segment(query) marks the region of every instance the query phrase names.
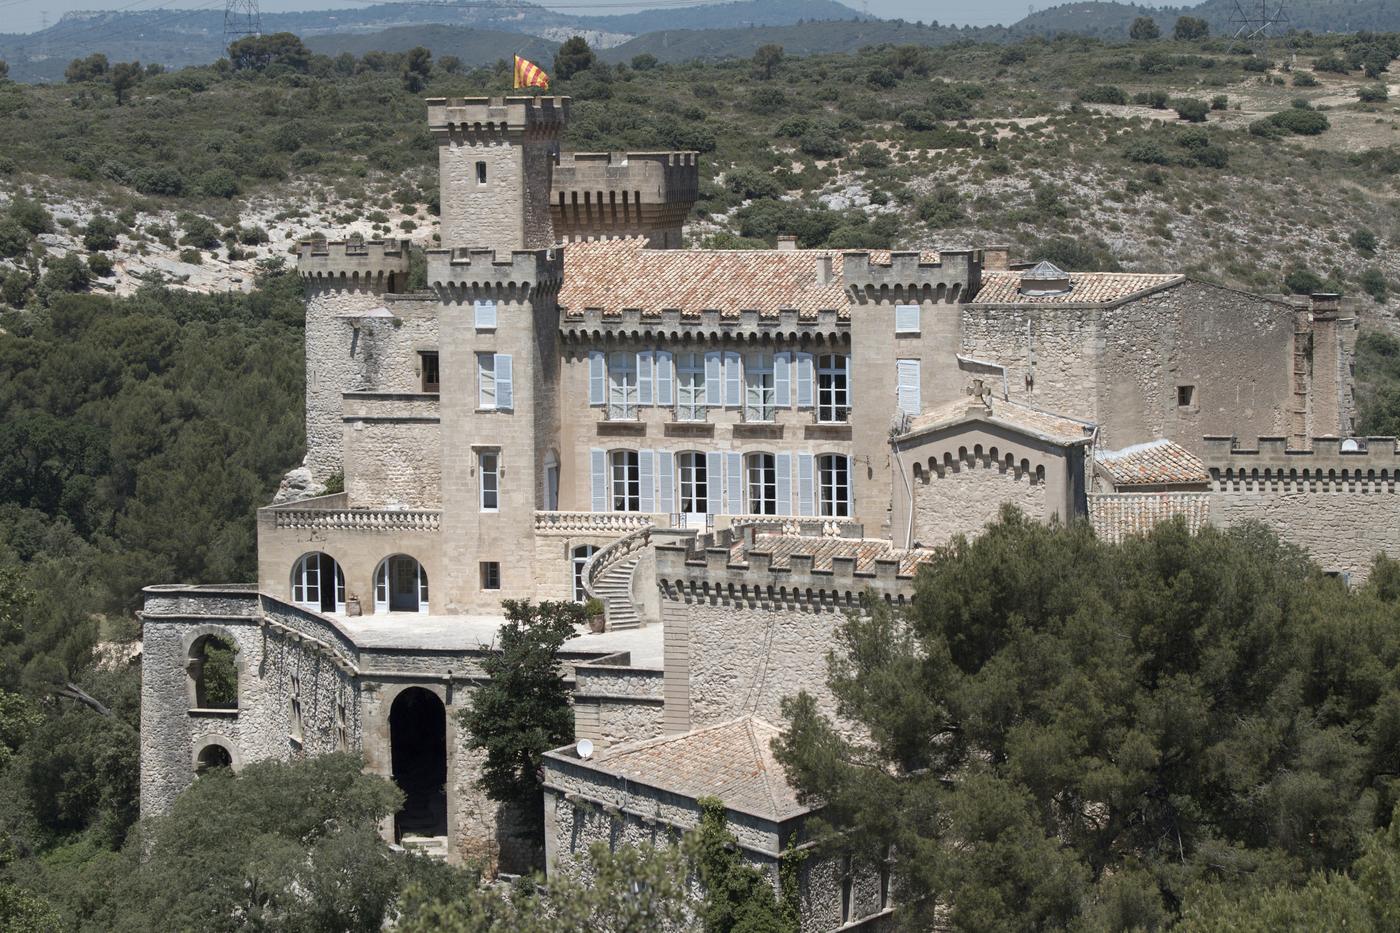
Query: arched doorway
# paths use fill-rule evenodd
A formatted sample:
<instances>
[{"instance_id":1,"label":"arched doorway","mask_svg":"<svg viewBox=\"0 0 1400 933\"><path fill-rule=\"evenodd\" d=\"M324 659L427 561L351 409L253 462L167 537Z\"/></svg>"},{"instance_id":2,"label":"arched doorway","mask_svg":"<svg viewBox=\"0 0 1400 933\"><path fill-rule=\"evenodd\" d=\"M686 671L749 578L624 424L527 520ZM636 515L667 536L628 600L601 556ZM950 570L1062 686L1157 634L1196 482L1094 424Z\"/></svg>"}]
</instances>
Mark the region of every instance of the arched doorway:
<instances>
[{"instance_id":1,"label":"arched doorway","mask_svg":"<svg viewBox=\"0 0 1400 933\"><path fill-rule=\"evenodd\" d=\"M379 564L375 576L375 612L414 612L427 613L429 605L427 573L415 558L400 554L387 558Z\"/></svg>"},{"instance_id":2,"label":"arched doorway","mask_svg":"<svg viewBox=\"0 0 1400 933\"><path fill-rule=\"evenodd\" d=\"M405 795L404 805L396 817L396 839L406 835L427 836L445 836L447 832L446 784L447 780L446 715L443 702L431 691L418 687L411 687L400 693L392 703L389 716L392 778Z\"/></svg>"},{"instance_id":3,"label":"arched doorway","mask_svg":"<svg viewBox=\"0 0 1400 933\"><path fill-rule=\"evenodd\" d=\"M294 566L292 578L292 601L307 608L324 612L345 613L345 585L343 573L336 561L327 554L320 552L312 552L301 557Z\"/></svg>"}]
</instances>

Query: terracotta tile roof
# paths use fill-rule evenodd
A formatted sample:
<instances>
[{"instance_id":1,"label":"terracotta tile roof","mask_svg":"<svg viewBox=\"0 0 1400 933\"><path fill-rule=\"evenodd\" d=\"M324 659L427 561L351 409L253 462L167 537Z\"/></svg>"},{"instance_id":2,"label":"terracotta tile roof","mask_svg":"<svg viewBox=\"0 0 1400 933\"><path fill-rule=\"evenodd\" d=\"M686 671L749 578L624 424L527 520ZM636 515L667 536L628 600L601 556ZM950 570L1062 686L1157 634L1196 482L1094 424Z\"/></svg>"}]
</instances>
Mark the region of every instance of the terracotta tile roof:
<instances>
[{"instance_id":1,"label":"terracotta tile roof","mask_svg":"<svg viewBox=\"0 0 1400 933\"><path fill-rule=\"evenodd\" d=\"M646 315L674 309L690 315L715 309L726 316L737 316L740 311L755 311L768 316L791 308L808 317L822 310L836 310L842 318L849 316L849 303L841 280L841 252L830 250L720 250L646 249L638 238L573 243L564 247L564 283L558 303L567 314L578 314L589 308L611 313L635 309ZM818 262L825 258L832 262L832 277L826 285L818 282Z\"/></svg>"},{"instance_id":2,"label":"terracotta tile roof","mask_svg":"<svg viewBox=\"0 0 1400 933\"><path fill-rule=\"evenodd\" d=\"M771 751L770 743L781 731L764 720L749 716L677 735L612 746L585 764L638 783L696 798L715 795L731 808L775 821L781 821L812 809L798 803L795 791L789 786L785 772Z\"/></svg>"},{"instance_id":3,"label":"terracotta tile roof","mask_svg":"<svg viewBox=\"0 0 1400 933\"><path fill-rule=\"evenodd\" d=\"M1071 288L1067 293L1033 296L1020 294L1022 271L983 271L981 288L973 300L973 304L1025 304L1110 303L1122 300L1149 289L1184 281L1184 276L1175 274L1152 274L1095 272L1069 273Z\"/></svg>"},{"instance_id":4,"label":"terracotta tile roof","mask_svg":"<svg viewBox=\"0 0 1400 933\"><path fill-rule=\"evenodd\" d=\"M1174 484L1205 484L1211 479L1201 460L1183 447L1169 440L1158 439L1152 441L1127 447L1116 451L1098 451L1095 455L1096 464L1108 477L1115 487Z\"/></svg>"},{"instance_id":5,"label":"terracotta tile roof","mask_svg":"<svg viewBox=\"0 0 1400 933\"><path fill-rule=\"evenodd\" d=\"M746 546L742 539L731 546L730 563L740 565L747 565L747 554L754 550L771 554L770 566L774 568L789 568L792 555L812 555L814 570L828 571L832 569L832 558L847 557L855 558L855 572L874 572L876 560L898 559L899 563L898 574L911 576L919 565L931 558L933 552L926 550L906 550L894 548L891 542L885 540L787 535L776 533L760 533L755 535L753 546Z\"/></svg>"},{"instance_id":6,"label":"terracotta tile roof","mask_svg":"<svg viewBox=\"0 0 1400 933\"><path fill-rule=\"evenodd\" d=\"M1146 534L1159 523L1183 515L1191 532L1196 533L1208 523L1209 511L1209 496L1205 493L1112 493L1108 494L1092 494L1088 496L1089 517L1096 534L1104 540L1117 543L1131 536Z\"/></svg>"},{"instance_id":7,"label":"terracotta tile roof","mask_svg":"<svg viewBox=\"0 0 1400 933\"><path fill-rule=\"evenodd\" d=\"M1092 423L1046 411L1018 402L989 395L984 405L972 398L961 399L931 408L912 419L904 437L936 430L973 420L984 420L994 424L1000 424L1062 444L1081 443L1090 438L1093 427Z\"/></svg>"}]
</instances>

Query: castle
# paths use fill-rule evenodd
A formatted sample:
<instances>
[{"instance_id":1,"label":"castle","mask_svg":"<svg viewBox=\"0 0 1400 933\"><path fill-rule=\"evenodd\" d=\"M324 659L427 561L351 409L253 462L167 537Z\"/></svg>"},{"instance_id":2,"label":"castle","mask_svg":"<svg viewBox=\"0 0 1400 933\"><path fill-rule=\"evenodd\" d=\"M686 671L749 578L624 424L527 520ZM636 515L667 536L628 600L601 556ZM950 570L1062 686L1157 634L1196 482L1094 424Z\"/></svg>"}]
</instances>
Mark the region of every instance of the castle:
<instances>
[{"instance_id":1,"label":"castle","mask_svg":"<svg viewBox=\"0 0 1400 933\"><path fill-rule=\"evenodd\" d=\"M385 836L456 858L517 863L505 815L474 786L479 766L455 716L481 681L505 598L601 600L606 624L564 647L578 732L596 751L556 750L545 759L546 864L553 870L598 838L616 844L695 825L698 796L721 796L746 857L773 870L807 817L769 751L781 698L805 687L827 703L824 659L835 627L865 592L903 604L918 566L954 534L974 535L1007 502L1044 521L1084 518L1114 540L1178 515L1194 526L1261 518L1306 549L1328 570L1359 580L1376 552L1400 552L1394 438L1352 438L1351 364L1356 322L1331 294L1302 300L1252 295L1171 274L1065 272L1048 263L1013 263L1006 247L909 252L800 249L791 237L769 251L683 249L682 228L699 189L695 153L560 154L568 98L430 99L426 103L441 162L441 248L426 251L426 288L411 289L407 241L302 243L297 267L306 287L306 471L343 491L269 505L258 512L258 580L250 586L150 586L143 613L142 812L160 813L202 768L354 748L409 798ZM895 908L887 873L814 858L802 867L804 927L824 930L885 917ZM202 675L212 645L234 649L237 700L213 704Z\"/></svg>"}]
</instances>

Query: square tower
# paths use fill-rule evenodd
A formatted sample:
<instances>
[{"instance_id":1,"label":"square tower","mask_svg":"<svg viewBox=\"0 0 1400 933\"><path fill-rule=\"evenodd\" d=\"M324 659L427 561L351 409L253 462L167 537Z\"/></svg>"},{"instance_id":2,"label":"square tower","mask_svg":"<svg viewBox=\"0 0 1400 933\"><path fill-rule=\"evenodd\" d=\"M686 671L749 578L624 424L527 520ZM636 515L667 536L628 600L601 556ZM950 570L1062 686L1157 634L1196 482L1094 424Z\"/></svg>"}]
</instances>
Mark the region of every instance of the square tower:
<instances>
[{"instance_id":1,"label":"square tower","mask_svg":"<svg viewBox=\"0 0 1400 933\"><path fill-rule=\"evenodd\" d=\"M552 172L561 134L568 117L570 99L566 97L428 98L428 124L439 146L441 246L491 248L506 256L512 251L547 248L555 243L550 210Z\"/></svg>"}]
</instances>

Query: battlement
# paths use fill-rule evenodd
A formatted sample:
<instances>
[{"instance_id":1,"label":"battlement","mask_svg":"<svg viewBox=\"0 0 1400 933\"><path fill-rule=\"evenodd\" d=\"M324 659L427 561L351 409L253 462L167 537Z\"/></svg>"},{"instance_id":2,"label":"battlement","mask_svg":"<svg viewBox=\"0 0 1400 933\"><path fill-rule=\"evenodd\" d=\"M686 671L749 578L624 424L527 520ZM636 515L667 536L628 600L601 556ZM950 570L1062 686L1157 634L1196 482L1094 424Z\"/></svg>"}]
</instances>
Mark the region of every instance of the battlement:
<instances>
[{"instance_id":1,"label":"battlement","mask_svg":"<svg viewBox=\"0 0 1400 933\"><path fill-rule=\"evenodd\" d=\"M864 540L860 524L842 521L793 519L782 535L755 535L755 527L741 526L655 547L658 585L673 598L855 607L867 591L889 602L903 603L912 598L915 570L932 552L895 550L889 542Z\"/></svg>"},{"instance_id":2,"label":"battlement","mask_svg":"<svg viewBox=\"0 0 1400 933\"><path fill-rule=\"evenodd\" d=\"M406 278L409 268L409 240L392 239L364 241L353 240L328 242L321 240L302 241L298 244L297 271L304 278L346 277L357 280L379 281L390 276L396 277L400 283Z\"/></svg>"},{"instance_id":3,"label":"battlement","mask_svg":"<svg viewBox=\"0 0 1400 933\"><path fill-rule=\"evenodd\" d=\"M638 309L623 309L619 312L584 307L561 316L560 331L563 338L589 343L608 337L626 341L643 340L681 340L717 343L738 340L747 346L752 339L773 343L796 342L819 335L828 342L841 343L850 340L850 317L834 309L813 312L785 309L775 313L741 309L737 314L711 310L688 312L672 309L644 312Z\"/></svg>"},{"instance_id":4,"label":"battlement","mask_svg":"<svg viewBox=\"0 0 1400 933\"><path fill-rule=\"evenodd\" d=\"M487 248L451 248L427 250L427 283L432 288L456 288L495 294L516 293L523 299L532 291L543 289L556 291L562 282L563 266L562 254L555 250L516 250L511 252L509 260L498 260L496 250Z\"/></svg>"},{"instance_id":5,"label":"battlement","mask_svg":"<svg viewBox=\"0 0 1400 933\"><path fill-rule=\"evenodd\" d=\"M637 152L633 153L581 153L561 155L554 165L550 206L555 235L563 242L630 236L644 236L652 247L680 247L683 225L698 196L698 158L695 152Z\"/></svg>"},{"instance_id":6,"label":"battlement","mask_svg":"<svg viewBox=\"0 0 1400 933\"><path fill-rule=\"evenodd\" d=\"M842 257L844 283L853 300L860 302L929 301L944 303L969 302L981 286L982 252L973 250L943 250L935 262L923 261L922 254L916 251L895 251L890 254L890 262L885 264L872 261L868 252L860 251L845 252Z\"/></svg>"},{"instance_id":7,"label":"battlement","mask_svg":"<svg viewBox=\"0 0 1400 933\"><path fill-rule=\"evenodd\" d=\"M564 128L570 114L570 98L551 96L517 96L500 98L481 97L463 98L427 98L429 128L435 135L492 134L537 134L556 135Z\"/></svg>"},{"instance_id":8,"label":"battlement","mask_svg":"<svg viewBox=\"0 0 1400 933\"><path fill-rule=\"evenodd\" d=\"M1285 437L1259 437L1253 447L1238 446L1236 438L1228 436L1208 436L1203 439L1204 447L1202 458L1217 488L1235 488L1260 484L1272 486L1301 484L1330 486L1381 483L1393 486L1400 471L1400 457L1395 438L1382 436L1359 438L1314 437L1309 448L1289 448Z\"/></svg>"}]
</instances>

